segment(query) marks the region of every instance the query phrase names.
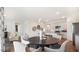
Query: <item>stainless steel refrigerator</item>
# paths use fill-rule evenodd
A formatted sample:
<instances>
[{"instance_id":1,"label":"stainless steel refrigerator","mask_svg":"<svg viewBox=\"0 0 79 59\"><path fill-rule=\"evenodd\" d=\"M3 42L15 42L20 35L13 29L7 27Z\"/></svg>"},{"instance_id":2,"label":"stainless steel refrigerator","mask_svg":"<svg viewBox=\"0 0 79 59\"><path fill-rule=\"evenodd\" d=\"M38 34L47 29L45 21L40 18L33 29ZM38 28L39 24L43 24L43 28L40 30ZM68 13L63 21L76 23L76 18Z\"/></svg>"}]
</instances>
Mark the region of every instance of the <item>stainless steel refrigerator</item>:
<instances>
[{"instance_id":1,"label":"stainless steel refrigerator","mask_svg":"<svg viewBox=\"0 0 79 59\"><path fill-rule=\"evenodd\" d=\"M73 23L73 45L75 45L77 51L79 51L79 23Z\"/></svg>"}]
</instances>

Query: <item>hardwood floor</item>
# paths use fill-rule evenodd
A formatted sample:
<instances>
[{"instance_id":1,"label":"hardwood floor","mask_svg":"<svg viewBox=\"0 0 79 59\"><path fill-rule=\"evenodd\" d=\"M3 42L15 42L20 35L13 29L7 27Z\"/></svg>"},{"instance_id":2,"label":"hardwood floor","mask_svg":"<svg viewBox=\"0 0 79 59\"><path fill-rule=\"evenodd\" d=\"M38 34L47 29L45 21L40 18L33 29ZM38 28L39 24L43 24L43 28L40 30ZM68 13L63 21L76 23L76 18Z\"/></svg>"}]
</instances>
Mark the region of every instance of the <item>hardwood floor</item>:
<instances>
[{"instance_id":1,"label":"hardwood floor","mask_svg":"<svg viewBox=\"0 0 79 59\"><path fill-rule=\"evenodd\" d=\"M65 51L68 52L77 52L75 46L74 46L72 41L71 41L69 42L68 42L65 48Z\"/></svg>"},{"instance_id":2,"label":"hardwood floor","mask_svg":"<svg viewBox=\"0 0 79 59\"><path fill-rule=\"evenodd\" d=\"M72 41L70 41L66 44L65 51L66 52L77 52L75 46L74 46ZM65 39L63 39L58 43L61 44L67 39L63 40Z\"/></svg>"},{"instance_id":3,"label":"hardwood floor","mask_svg":"<svg viewBox=\"0 0 79 59\"><path fill-rule=\"evenodd\" d=\"M14 50L13 42L12 42L7 45L5 45L5 52L13 52Z\"/></svg>"}]
</instances>

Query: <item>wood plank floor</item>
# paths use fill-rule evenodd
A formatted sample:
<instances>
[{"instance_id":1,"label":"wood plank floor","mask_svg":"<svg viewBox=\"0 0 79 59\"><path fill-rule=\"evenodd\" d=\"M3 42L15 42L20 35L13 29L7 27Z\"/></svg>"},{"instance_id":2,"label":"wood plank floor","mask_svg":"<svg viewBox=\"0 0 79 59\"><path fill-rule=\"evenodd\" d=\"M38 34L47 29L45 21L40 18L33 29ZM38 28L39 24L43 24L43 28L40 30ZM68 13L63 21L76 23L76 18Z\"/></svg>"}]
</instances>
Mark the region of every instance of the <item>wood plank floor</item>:
<instances>
[{"instance_id":1,"label":"wood plank floor","mask_svg":"<svg viewBox=\"0 0 79 59\"><path fill-rule=\"evenodd\" d=\"M65 51L68 52L77 52L75 46L74 46L72 41L71 41L69 42L68 42L65 48Z\"/></svg>"}]
</instances>

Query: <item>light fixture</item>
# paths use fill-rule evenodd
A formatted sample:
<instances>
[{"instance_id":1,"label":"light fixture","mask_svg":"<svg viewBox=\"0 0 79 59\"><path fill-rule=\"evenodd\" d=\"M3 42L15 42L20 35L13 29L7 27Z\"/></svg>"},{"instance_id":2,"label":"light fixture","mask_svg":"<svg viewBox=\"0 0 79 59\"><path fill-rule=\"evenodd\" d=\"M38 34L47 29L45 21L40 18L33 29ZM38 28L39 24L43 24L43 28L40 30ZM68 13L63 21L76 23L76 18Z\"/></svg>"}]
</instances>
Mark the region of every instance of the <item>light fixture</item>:
<instances>
[{"instance_id":1,"label":"light fixture","mask_svg":"<svg viewBox=\"0 0 79 59\"><path fill-rule=\"evenodd\" d=\"M64 19L67 17L65 16L60 17Z\"/></svg>"},{"instance_id":2,"label":"light fixture","mask_svg":"<svg viewBox=\"0 0 79 59\"><path fill-rule=\"evenodd\" d=\"M47 29L50 30L51 28L50 24L47 24Z\"/></svg>"},{"instance_id":3,"label":"light fixture","mask_svg":"<svg viewBox=\"0 0 79 59\"><path fill-rule=\"evenodd\" d=\"M47 27L49 28L50 26L48 23Z\"/></svg>"},{"instance_id":4,"label":"light fixture","mask_svg":"<svg viewBox=\"0 0 79 59\"><path fill-rule=\"evenodd\" d=\"M58 11L57 10L56 15L59 15L61 13Z\"/></svg>"},{"instance_id":5,"label":"light fixture","mask_svg":"<svg viewBox=\"0 0 79 59\"><path fill-rule=\"evenodd\" d=\"M40 23L42 19L40 17L38 21Z\"/></svg>"}]
</instances>

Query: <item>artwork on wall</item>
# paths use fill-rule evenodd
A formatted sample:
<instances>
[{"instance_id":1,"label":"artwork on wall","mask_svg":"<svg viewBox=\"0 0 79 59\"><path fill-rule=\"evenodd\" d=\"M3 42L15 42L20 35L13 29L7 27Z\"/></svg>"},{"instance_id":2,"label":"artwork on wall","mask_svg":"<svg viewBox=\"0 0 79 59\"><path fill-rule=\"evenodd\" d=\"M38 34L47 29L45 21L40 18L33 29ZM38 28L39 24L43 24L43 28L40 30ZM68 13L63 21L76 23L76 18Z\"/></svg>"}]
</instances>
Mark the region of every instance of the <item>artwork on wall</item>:
<instances>
[{"instance_id":1,"label":"artwork on wall","mask_svg":"<svg viewBox=\"0 0 79 59\"><path fill-rule=\"evenodd\" d=\"M37 29L39 29L40 31L41 27L40 25L39 25L37 25Z\"/></svg>"},{"instance_id":2,"label":"artwork on wall","mask_svg":"<svg viewBox=\"0 0 79 59\"><path fill-rule=\"evenodd\" d=\"M43 30L43 28L39 25L35 26L33 26L32 29L34 31L39 30Z\"/></svg>"},{"instance_id":3,"label":"artwork on wall","mask_svg":"<svg viewBox=\"0 0 79 59\"><path fill-rule=\"evenodd\" d=\"M34 31L36 31L36 26L35 26L31 29Z\"/></svg>"}]
</instances>

